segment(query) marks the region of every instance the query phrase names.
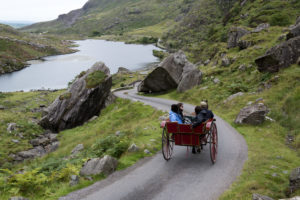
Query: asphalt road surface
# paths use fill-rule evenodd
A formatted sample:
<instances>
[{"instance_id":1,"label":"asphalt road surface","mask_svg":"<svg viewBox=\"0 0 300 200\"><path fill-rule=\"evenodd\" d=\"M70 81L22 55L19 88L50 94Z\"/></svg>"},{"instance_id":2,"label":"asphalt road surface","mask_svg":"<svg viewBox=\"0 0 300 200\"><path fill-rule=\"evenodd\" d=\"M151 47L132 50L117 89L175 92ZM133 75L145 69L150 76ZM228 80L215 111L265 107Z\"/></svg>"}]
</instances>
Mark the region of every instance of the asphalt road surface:
<instances>
[{"instance_id":1,"label":"asphalt road surface","mask_svg":"<svg viewBox=\"0 0 300 200\"><path fill-rule=\"evenodd\" d=\"M104 180L96 183L88 187L71 193L65 197L60 198L60 200L70 199L75 200L79 199L92 200L174 200L212 200L217 199L223 192L227 190L234 181L240 174L247 157L247 146L243 137L234 129L230 125L220 118L216 117L217 126L219 137L217 161L214 165L211 163L208 145L206 145L200 154L191 154L191 148L188 152L186 147L175 146L172 158L169 162L164 160L161 151L152 157L141 160L133 166L125 170L119 171L114 173ZM118 97L130 99L134 101L141 101L158 109L166 111L170 111L170 105L178 102L170 100L140 96L136 95L136 90L130 90L126 91L120 91L115 93ZM192 113L195 106L194 105L184 104L184 111ZM162 134L160 129L157 134Z\"/></svg>"}]
</instances>

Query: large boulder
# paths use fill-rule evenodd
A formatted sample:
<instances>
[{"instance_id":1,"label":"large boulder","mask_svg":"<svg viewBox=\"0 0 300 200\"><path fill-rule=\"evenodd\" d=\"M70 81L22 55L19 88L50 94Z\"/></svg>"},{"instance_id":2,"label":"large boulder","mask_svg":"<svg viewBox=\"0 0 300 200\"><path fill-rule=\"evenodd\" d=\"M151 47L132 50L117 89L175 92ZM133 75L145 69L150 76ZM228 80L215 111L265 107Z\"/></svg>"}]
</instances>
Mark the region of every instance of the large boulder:
<instances>
[{"instance_id":1,"label":"large boulder","mask_svg":"<svg viewBox=\"0 0 300 200\"><path fill-rule=\"evenodd\" d=\"M285 68L290 66L291 64L295 64L297 61L300 55L300 36L291 39L276 46L267 51L265 55L255 60L255 61L258 66L258 70L261 72L278 72L281 68Z\"/></svg>"},{"instance_id":2,"label":"large boulder","mask_svg":"<svg viewBox=\"0 0 300 200\"><path fill-rule=\"evenodd\" d=\"M179 51L179 52L172 54L161 62L158 67L145 78L138 87L138 91L147 93L152 92L161 92L177 88L178 92L183 92L195 86L200 84L202 77L201 71L196 68L193 64L188 61L183 51Z\"/></svg>"},{"instance_id":3,"label":"large boulder","mask_svg":"<svg viewBox=\"0 0 300 200\"><path fill-rule=\"evenodd\" d=\"M84 176L95 175L102 173L106 175L108 175L112 173L116 170L118 163L118 161L114 158L110 156L107 155L102 158L95 158L87 161L84 165L80 172L80 175Z\"/></svg>"},{"instance_id":4,"label":"large boulder","mask_svg":"<svg viewBox=\"0 0 300 200\"><path fill-rule=\"evenodd\" d=\"M112 84L112 78L110 75L109 67L108 69L103 62L98 62L85 72L80 74L66 92L60 96L45 110L46 114L40 122L40 125L45 128L54 131L60 131L66 129L75 127L82 124L87 121L92 117L99 114L101 110L105 107L106 99L110 95L110 91Z\"/></svg>"},{"instance_id":5,"label":"large boulder","mask_svg":"<svg viewBox=\"0 0 300 200\"><path fill-rule=\"evenodd\" d=\"M287 39L288 40L292 38L300 36L300 16L299 16L296 21L296 24L290 28L290 30L286 37Z\"/></svg>"},{"instance_id":6,"label":"large boulder","mask_svg":"<svg viewBox=\"0 0 300 200\"><path fill-rule=\"evenodd\" d=\"M238 45L238 43L241 37L243 37L245 35L250 33L251 32L243 28L239 27L232 27L230 30L228 35L227 48L231 48L239 46Z\"/></svg>"},{"instance_id":7,"label":"large boulder","mask_svg":"<svg viewBox=\"0 0 300 200\"><path fill-rule=\"evenodd\" d=\"M265 121L265 117L269 110L268 109L263 103L259 103L257 104L251 105L243 108L240 112L235 120L235 123L240 124L246 124L257 125L262 123Z\"/></svg>"},{"instance_id":8,"label":"large boulder","mask_svg":"<svg viewBox=\"0 0 300 200\"><path fill-rule=\"evenodd\" d=\"M166 69L161 67L158 67L152 72L139 84L138 89L139 92L146 92L146 93L167 91L171 89L175 89L177 87L177 83L175 81L171 76Z\"/></svg>"},{"instance_id":9,"label":"large boulder","mask_svg":"<svg viewBox=\"0 0 300 200\"><path fill-rule=\"evenodd\" d=\"M202 80L202 72L200 70L196 69L193 69L188 71L184 73L183 72L182 78L177 88L178 93L179 92L183 92L192 88L197 85L201 85L200 84Z\"/></svg>"}]
</instances>

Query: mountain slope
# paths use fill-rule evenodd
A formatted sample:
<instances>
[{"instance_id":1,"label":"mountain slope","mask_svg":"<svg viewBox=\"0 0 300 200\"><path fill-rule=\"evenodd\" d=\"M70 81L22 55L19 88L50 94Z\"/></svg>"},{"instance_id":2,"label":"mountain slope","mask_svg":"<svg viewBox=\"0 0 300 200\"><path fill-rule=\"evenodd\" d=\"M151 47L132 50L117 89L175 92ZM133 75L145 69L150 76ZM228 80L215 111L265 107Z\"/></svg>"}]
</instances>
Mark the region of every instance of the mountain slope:
<instances>
[{"instance_id":1,"label":"mountain slope","mask_svg":"<svg viewBox=\"0 0 300 200\"><path fill-rule=\"evenodd\" d=\"M40 58L48 55L63 54L73 52L67 47L71 45L68 41L62 41L54 37L48 36L43 37L41 36L23 33L7 25L0 24L0 75L6 73L16 71L26 67L26 61Z\"/></svg>"},{"instance_id":2,"label":"mountain slope","mask_svg":"<svg viewBox=\"0 0 300 200\"><path fill-rule=\"evenodd\" d=\"M193 5L196 0L124 0L114 0L110 1L106 0L90 0L80 9L72 11L69 14L61 15L57 19L53 21L35 24L24 28L22 30L33 32L45 32L65 34L75 33L87 36L93 35L114 34L119 34L142 27L158 24L163 21L169 19L179 18L189 11L191 5Z\"/></svg>"}]
</instances>

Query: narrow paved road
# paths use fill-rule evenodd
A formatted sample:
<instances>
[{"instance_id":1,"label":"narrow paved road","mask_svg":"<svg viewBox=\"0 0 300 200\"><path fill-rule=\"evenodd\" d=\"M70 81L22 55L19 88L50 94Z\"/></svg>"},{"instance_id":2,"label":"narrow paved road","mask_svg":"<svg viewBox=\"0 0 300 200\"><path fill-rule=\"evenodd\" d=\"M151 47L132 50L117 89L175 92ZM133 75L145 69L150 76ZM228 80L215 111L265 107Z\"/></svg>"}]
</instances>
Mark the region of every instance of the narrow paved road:
<instances>
[{"instance_id":1,"label":"narrow paved road","mask_svg":"<svg viewBox=\"0 0 300 200\"><path fill-rule=\"evenodd\" d=\"M244 163L247 158L247 146L242 136L237 132L227 123L220 118L216 117L219 136L219 141L217 162L213 165L211 164L208 147L205 147L201 154L195 154L187 153L187 148L183 147L175 146L173 156L171 160L166 162L160 152L151 158L144 159L128 169L114 173L106 179L84 189L76 191L60 199L62 200L66 199L105 200L187 200L213 200L218 198L233 182L241 172ZM115 93L118 97L130 99L134 101L140 101L159 109L166 111L170 109L171 104L176 103L175 101L141 96L136 95L136 90L129 90L125 92L121 91ZM188 112L193 112L194 105L184 104L184 110Z\"/></svg>"}]
</instances>

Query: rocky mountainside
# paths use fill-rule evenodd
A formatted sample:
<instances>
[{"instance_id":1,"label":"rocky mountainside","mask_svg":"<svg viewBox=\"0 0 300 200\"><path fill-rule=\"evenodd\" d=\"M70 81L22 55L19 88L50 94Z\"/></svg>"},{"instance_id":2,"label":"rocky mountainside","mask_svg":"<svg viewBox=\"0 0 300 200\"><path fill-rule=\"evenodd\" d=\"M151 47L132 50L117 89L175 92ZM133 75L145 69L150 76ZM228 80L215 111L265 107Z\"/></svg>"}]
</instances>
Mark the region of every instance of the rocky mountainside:
<instances>
[{"instance_id":1,"label":"rocky mountainside","mask_svg":"<svg viewBox=\"0 0 300 200\"><path fill-rule=\"evenodd\" d=\"M52 21L34 24L23 28L23 30L31 32L45 32L65 34L80 34L86 36L98 36L106 34L120 34L143 27L150 26L160 23L167 20L174 20L178 21L184 17L189 11L192 6L197 0L121 0L113 0L109 1L105 0L90 0L80 9L72 11L67 14L60 15L57 19Z\"/></svg>"},{"instance_id":2,"label":"rocky mountainside","mask_svg":"<svg viewBox=\"0 0 300 200\"><path fill-rule=\"evenodd\" d=\"M42 36L24 33L21 32L7 25L0 24L0 75L2 74L19 70L27 66L26 61L40 58L48 55L63 54L72 52L72 50L68 48L71 44L71 43L67 41L63 41L53 37L49 36Z\"/></svg>"}]
</instances>

